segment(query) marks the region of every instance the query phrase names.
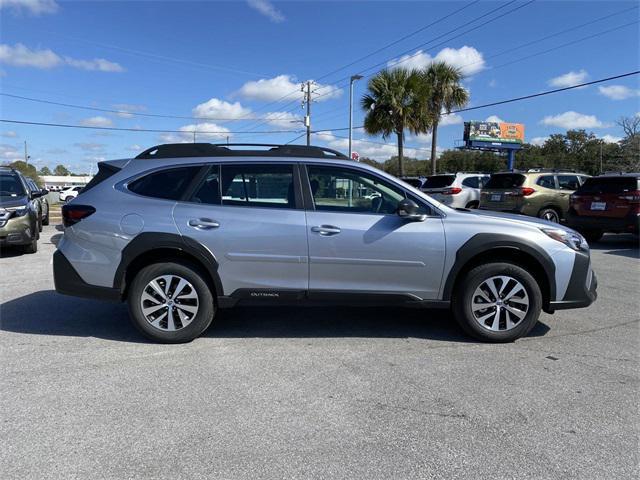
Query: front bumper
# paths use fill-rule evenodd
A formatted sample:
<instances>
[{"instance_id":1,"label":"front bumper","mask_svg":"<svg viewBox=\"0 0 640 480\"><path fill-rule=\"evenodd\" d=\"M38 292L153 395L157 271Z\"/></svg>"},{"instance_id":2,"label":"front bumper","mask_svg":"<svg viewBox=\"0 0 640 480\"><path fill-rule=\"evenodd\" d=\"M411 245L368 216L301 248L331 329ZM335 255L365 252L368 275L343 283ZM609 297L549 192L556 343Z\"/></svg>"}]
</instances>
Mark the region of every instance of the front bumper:
<instances>
[{"instance_id":1,"label":"front bumper","mask_svg":"<svg viewBox=\"0 0 640 480\"><path fill-rule=\"evenodd\" d=\"M32 228L30 215L23 215L25 216L11 218L6 221L6 224L0 227L0 246L27 245L31 243L35 234L34 228Z\"/></svg>"},{"instance_id":2,"label":"front bumper","mask_svg":"<svg viewBox=\"0 0 640 480\"><path fill-rule=\"evenodd\" d=\"M589 255L584 253L576 253L576 256L569 284L562 300L558 301L553 301L549 303L549 312L557 310L579 308L584 308L590 306L597 298L597 277L591 266Z\"/></svg>"},{"instance_id":3,"label":"front bumper","mask_svg":"<svg viewBox=\"0 0 640 480\"><path fill-rule=\"evenodd\" d=\"M56 250L53 256L53 265L54 283L56 291L62 294L87 298L112 301L122 301L122 293L119 289L90 285L84 281L61 251Z\"/></svg>"}]
</instances>

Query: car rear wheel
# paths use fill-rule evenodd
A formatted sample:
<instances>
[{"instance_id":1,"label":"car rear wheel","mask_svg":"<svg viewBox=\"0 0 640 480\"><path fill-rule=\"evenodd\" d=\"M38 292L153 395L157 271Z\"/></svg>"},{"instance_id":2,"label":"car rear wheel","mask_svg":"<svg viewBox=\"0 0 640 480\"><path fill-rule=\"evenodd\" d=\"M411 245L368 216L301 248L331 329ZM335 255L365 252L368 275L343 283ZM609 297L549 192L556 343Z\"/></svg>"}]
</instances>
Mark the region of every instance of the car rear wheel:
<instances>
[{"instance_id":1,"label":"car rear wheel","mask_svg":"<svg viewBox=\"0 0 640 480\"><path fill-rule=\"evenodd\" d=\"M453 312L457 321L465 332L482 341L495 342L511 342L527 334L538 321L542 305L542 295L539 286L533 277L520 266L509 263L490 263L476 267L466 274L456 289L453 301Z\"/></svg>"},{"instance_id":2,"label":"car rear wheel","mask_svg":"<svg viewBox=\"0 0 640 480\"><path fill-rule=\"evenodd\" d=\"M208 285L203 276L196 267L186 262L169 262L149 265L138 272L133 281L128 296L129 313L133 323L143 335L155 341L163 343L179 343L190 342L201 334L212 322L215 312L214 298Z\"/></svg>"},{"instance_id":3,"label":"car rear wheel","mask_svg":"<svg viewBox=\"0 0 640 480\"><path fill-rule=\"evenodd\" d=\"M555 223L559 223L560 221L560 216L558 212L553 208L544 208L539 212L538 217L551 222Z\"/></svg>"}]
</instances>

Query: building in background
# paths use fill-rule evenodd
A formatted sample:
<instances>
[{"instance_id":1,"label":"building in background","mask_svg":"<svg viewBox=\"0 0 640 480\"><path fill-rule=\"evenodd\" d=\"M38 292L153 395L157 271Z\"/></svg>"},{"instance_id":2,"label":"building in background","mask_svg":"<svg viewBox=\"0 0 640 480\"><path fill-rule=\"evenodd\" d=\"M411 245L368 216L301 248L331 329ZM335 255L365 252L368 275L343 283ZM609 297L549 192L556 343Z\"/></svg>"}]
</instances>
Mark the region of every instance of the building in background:
<instances>
[{"instance_id":1,"label":"building in background","mask_svg":"<svg viewBox=\"0 0 640 480\"><path fill-rule=\"evenodd\" d=\"M45 189L56 191L61 190L68 187L77 186L84 186L94 177L90 176L50 176L46 175L39 177L43 180Z\"/></svg>"}]
</instances>

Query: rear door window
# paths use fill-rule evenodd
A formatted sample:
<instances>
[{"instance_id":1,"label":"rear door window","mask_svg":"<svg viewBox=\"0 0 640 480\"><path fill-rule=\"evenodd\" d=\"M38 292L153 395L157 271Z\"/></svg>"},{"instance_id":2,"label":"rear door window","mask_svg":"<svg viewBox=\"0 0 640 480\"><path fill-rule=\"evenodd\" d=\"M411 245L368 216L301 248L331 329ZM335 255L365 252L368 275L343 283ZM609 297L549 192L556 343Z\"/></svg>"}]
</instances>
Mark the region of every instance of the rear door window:
<instances>
[{"instance_id":1,"label":"rear door window","mask_svg":"<svg viewBox=\"0 0 640 480\"><path fill-rule=\"evenodd\" d=\"M427 177L422 187L423 189L427 189L444 188L449 186L453 183L455 179L455 175L439 175Z\"/></svg>"},{"instance_id":2,"label":"rear door window","mask_svg":"<svg viewBox=\"0 0 640 480\"><path fill-rule=\"evenodd\" d=\"M552 175L547 175L539 177L536 183L540 186L544 188L552 189L556 189L555 177Z\"/></svg>"},{"instance_id":3,"label":"rear door window","mask_svg":"<svg viewBox=\"0 0 640 480\"><path fill-rule=\"evenodd\" d=\"M558 181L558 185L560 190L567 190L571 191L576 190L580 187L579 179L577 175L558 175L557 177Z\"/></svg>"},{"instance_id":4,"label":"rear door window","mask_svg":"<svg viewBox=\"0 0 640 480\"><path fill-rule=\"evenodd\" d=\"M490 189L510 189L519 187L523 184L525 180L525 176L521 174L503 173L505 174L496 174L492 175L488 182L486 183L485 188Z\"/></svg>"},{"instance_id":5,"label":"rear door window","mask_svg":"<svg viewBox=\"0 0 640 480\"><path fill-rule=\"evenodd\" d=\"M267 208L296 208L296 201L293 171L293 164L230 164L222 166L221 183L222 205L243 206Z\"/></svg>"},{"instance_id":6,"label":"rear door window","mask_svg":"<svg viewBox=\"0 0 640 480\"><path fill-rule=\"evenodd\" d=\"M130 191L139 195L156 198L172 200L179 200L186 192L187 188L201 168L200 166L172 168L151 173L130 183L127 187Z\"/></svg>"}]
</instances>

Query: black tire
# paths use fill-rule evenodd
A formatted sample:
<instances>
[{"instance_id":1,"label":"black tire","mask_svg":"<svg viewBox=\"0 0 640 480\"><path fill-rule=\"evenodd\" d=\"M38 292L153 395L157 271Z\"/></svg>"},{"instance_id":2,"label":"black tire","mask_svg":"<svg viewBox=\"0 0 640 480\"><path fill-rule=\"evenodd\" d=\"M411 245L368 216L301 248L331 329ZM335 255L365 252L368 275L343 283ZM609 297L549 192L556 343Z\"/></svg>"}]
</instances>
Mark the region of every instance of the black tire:
<instances>
[{"instance_id":1,"label":"black tire","mask_svg":"<svg viewBox=\"0 0 640 480\"><path fill-rule=\"evenodd\" d=\"M43 218L42 223L43 225L48 226L50 223L49 214L47 214L47 216Z\"/></svg>"},{"instance_id":2,"label":"black tire","mask_svg":"<svg viewBox=\"0 0 640 480\"><path fill-rule=\"evenodd\" d=\"M38 232L42 232L43 228L43 221L42 219L38 221Z\"/></svg>"},{"instance_id":3,"label":"black tire","mask_svg":"<svg viewBox=\"0 0 640 480\"><path fill-rule=\"evenodd\" d=\"M544 208L539 211L538 217L551 222L556 223L560 223L561 216L559 212L554 208L548 207L550 208Z\"/></svg>"},{"instance_id":4,"label":"black tire","mask_svg":"<svg viewBox=\"0 0 640 480\"><path fill-rule=\"evenodd\" d=\"M596 230L584 230L580 232L585 238L589 244L596 243L601 239L604 233L602 230L594 229Z\"/></svg>"},{"instance_id":5,"label":"black tire","mask_svg":"<svg viewBox=\"0 0 640 480\"><path fill-rule=\"evenodd\" d=\"M158 263L149 265L140 270L135 277L128 292L128 306L131 320L135 327L148 338L159 343L184 343L189 342L196 338L209 327L214 317L216 310L212 291L197 267L187 262L176 262ZM152 326L143 313L141 302L142 295L149 282L163 275L172 275L182 278L191 284L197 295L198 299L197 312L191 319L189 324L174 331L170 331Z\"/></svg>"},{"instance_id":6,"label":"black tire","mask_svg":"<svg viewBox=\"0 0 640 480\"><path fill-rule=\"evenodd\" d=\"M517 265L509 263L488 263L476 267L467 273L458 284L454 293L452 309L455 319L466 333L482 341L499 343L506 342L511 342L527 334L534 327L538 320L542 306L542 295L538 283L526 270ZM472 305L474 293L479 286L485 281L495 276L508 276L514 279L523 286L528 296L529 304L526 315L516 323L514 328L500 331L494 331L482 326L476 319L472 311Z\"/></svg>"},{"instance_id":7,"label":"black tire","mask_svg":"<svg viewBox=\"0 0 640 480\"><path fill-rule=\"evenodd\" d=\"M34 254L37 252L38 248L38 236L34 234L34 237L32 241L28 244L23 246L23 249L24 253L30 254Z\"/></svg>"},{"instance_id":8,"label":"black tire","mask_svg":"<svg viewBox=\"0 0 640 480\"><path fill-rule=\"evenodd\" d=\"M479 202L475 201L471 201L473 202L469 202L466 206L467 209L477 209L479 206Z\"/></svg>"}]
</instances>

